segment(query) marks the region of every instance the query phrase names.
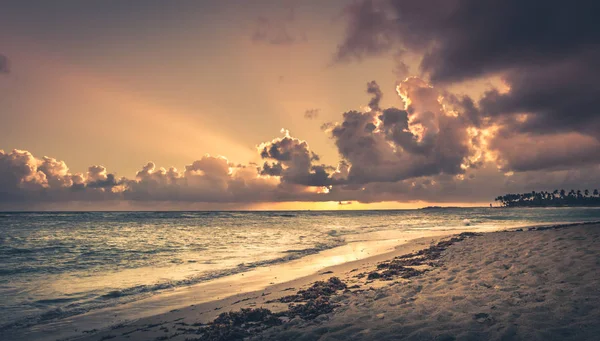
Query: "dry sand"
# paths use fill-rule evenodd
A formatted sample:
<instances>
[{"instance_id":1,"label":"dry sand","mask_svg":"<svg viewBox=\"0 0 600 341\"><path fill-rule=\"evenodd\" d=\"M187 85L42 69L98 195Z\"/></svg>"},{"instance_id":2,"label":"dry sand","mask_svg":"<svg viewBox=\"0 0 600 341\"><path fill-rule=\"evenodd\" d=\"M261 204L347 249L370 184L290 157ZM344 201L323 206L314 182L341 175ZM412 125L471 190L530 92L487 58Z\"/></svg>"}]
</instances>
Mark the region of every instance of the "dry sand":
<instances>
[{"instance_id":1,"label":"dry sand","mask_svg":"<svg viewBox=\"0 0 600 341\"><path fill-rule=\"evenodd\" d=\"M391 280L369 280L356 274L372 271L382 262L430 246L433 238L423 238L401 246L393 252L325 269L318 274L271 286L266 289L201 304L140 320L81 337L88 341L109 340L202 340L196 332L222 312L250 308L265 307L275 312L288 310L288 303L268 302L308 287L314 282L336 276L343 280L352 289L338 292L328 300L335 306L333 312L308 320L297 317L283 318L284 323L253 336L252 340L600 340L600 225L581 225L558 228L513 232L493 232L466 239L448 246L432 264L415 268L429 270L408 280L398 277Z\"/></svg>"}]
</instances>

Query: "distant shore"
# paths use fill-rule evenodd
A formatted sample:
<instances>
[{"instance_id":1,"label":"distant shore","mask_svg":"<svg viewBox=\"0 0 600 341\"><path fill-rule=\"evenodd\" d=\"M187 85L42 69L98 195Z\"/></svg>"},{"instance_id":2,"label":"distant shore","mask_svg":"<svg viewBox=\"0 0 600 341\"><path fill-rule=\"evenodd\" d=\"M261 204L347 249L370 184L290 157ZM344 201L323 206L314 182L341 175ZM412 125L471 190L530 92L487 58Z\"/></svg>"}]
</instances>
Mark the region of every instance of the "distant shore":
<instances>
[{"instance_id":1,"label":"distant shore","mask_svg":"<svg viewBox=\"0 0 600 341\"><path fill-rule=\"evenodd\" d=\"M197 340L212 339L201 332L211 327L211 338L229 328L210 323L223 312L265 308L257 325L265 325L249 331L246 335L258 340L358 339L374 340L385 339L427 340L432 339L452 340L479 337L483 339L563 339L584 340L600 331L600 292L600 274L598 260L600 256L600 226L596 223L540 225L478 235L468 234L458 238L421 238L400 246L391 252L326 268L313 275L273 285L261 290L194 305L99 331L88 331L76 339L89 341L110 340ZM239 315L220 317L221 323L233 323L231 319L257 318L252 311ZM337 286L332 277L339 279L343 287Z\"/></svg>"}]
</instances>

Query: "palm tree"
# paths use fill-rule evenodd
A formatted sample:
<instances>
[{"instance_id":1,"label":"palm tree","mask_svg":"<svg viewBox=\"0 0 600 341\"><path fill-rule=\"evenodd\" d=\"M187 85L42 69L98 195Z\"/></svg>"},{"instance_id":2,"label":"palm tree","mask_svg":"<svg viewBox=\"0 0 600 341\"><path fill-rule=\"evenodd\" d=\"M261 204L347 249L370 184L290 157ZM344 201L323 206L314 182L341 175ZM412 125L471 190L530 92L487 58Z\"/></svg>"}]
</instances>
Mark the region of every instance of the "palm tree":
<instances>
[{"instance_id":1,"label":"palm tree","mask_svg":"<svg viewBox=\"0 0 600 341\"><path fill-rule=\"evenodd\" d=\"M560 197L563 198L566 196L566 191L563 189L561 189L560 192Z\"/></svg>"},{"instance_id":2,"label":"palm tree","mask_svg":"<svg viewBox=\"0 0 600 341\"><path fill-rule=\"evenodd\" d=\"M593 191L593 195L595 196L599 196L599 192L598 189L596 189Z\"/></svg>"},{"instance_id":3,"label":"palm tree","mask_svg":"<svg viewBox=\"0 0 600 341\"><path fill-rule=\"evenodd\" d=\"M587 189L585 189L584 193L585 197L588 197L589 195L589 190Z\"/></svg>"},{"instance_id":4,"label":"palm tree","mask_svg":"<svg viewBox=\"0 0 600 341\"><path fill-rule=\"evenodd\" d=\"M505 205L504 197L503 196L499 196L495 198L495 201L499 201L502 205L502 206L506 206Z\"/></svg>"}]
</instances>

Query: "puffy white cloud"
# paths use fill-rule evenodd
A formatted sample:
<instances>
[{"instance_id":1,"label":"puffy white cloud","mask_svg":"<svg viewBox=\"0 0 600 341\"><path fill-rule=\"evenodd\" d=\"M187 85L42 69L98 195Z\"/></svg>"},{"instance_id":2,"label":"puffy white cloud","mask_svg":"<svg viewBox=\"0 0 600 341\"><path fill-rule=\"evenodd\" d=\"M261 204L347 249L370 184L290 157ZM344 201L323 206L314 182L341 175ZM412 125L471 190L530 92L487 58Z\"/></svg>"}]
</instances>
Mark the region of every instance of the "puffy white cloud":
<instances>
[{"instance_id":1,"label":"puffy white cloud","mask_svg":"<svg viewBox=\"0 0 600 341\"><path fill-rule=\"evenodd\" d=\"M8 154L0 149L0 172L2 175L0 182L4 191L11 192L21 190L33 190L48 187L48 182L45 173L38 169L38 165L40 161L33 157L33 155L27 151L19 150L14 150Z\"/></svg>"}]
</instances>

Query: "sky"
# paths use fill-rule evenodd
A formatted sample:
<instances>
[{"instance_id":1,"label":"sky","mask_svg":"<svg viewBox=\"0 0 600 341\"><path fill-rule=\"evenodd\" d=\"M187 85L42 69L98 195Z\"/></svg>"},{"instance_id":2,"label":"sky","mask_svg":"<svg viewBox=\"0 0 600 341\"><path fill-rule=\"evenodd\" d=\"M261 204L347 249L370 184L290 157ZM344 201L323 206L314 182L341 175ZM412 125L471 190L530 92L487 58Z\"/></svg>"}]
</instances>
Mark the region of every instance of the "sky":
<instances>
[{"instance_id":1,"label":"sky","mask_svg":"<svg viewBox=\"0 0 600 341\"><path fill-rule=\"evenodd\" d=\"M0 9L0 210L222 209L364 209L409 208L431 205L488 205L496 196L509 193L562 189L594 189L600 187L600 85L600 26L594 18L595 1L469 0L193 1L17 1L7 0Z\"/></svg>"}]
</instances>

